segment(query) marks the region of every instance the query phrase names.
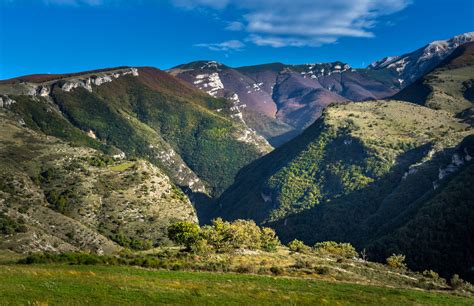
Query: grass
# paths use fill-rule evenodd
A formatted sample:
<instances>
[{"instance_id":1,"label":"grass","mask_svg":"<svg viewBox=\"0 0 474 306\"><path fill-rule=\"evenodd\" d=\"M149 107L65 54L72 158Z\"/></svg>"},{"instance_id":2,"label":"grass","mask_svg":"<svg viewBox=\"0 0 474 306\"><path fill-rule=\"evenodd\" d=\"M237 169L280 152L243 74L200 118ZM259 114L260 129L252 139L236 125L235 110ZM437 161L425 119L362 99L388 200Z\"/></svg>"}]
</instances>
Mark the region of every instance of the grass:
<instances>
[{"instance_id":1,"label":"grass","mask_svg":"<svg viewBox=\"0 0 474 306\"><path fill-rule=\"evenodd\" d=\"M441 293L348 284L339 284L323 281L276 277L217 273L161 271L127 267L47 265L33 266L6 265L0 268L0 304L57 304L62 305L109 304L180 304L237 305L248 304L271 305L299 304L372 305L388 304L427 305L473 305L474 299Z\"/></svg>"},{"instance_id":2,"label":"grass","mask_svg":"<svg viewBox=\"0 0 474 306\"><path fill-rule=\"evenodd\" d=\"M110 167L109 169L113 171L122 172L126 170L135 165L135 163L133 162L126 162Z\"/></svg>"}]
</instances>

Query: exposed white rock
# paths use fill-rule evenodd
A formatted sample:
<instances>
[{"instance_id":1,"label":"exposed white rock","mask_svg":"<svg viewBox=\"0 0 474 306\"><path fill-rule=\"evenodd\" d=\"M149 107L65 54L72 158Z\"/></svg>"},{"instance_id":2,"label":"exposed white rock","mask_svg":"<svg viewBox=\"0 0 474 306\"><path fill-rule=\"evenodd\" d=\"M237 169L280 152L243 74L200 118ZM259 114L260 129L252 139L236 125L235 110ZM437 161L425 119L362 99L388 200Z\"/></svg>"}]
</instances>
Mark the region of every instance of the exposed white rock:
<instances>
[{"instance_id":1,"label":"exposed white rock","mask_svg":"<svg viewBox=\"0 0 474 306\"><path fill-rule=\"evenodd\" d=\"M261 196L265 203L267 202L271 202L272 200L271 195L267 195L262 192L261 191Z\"/></svg>"},{"instance_id":2,"label":"exposed white rock","mask_svg":"<svg viewBox=\"0 0 474 306\"><path fill-rule=\"evenodd\" d=\"M138 76L139 74L137 68L131 68L126 70L118 72L110 73L104 72L99 75L90 77L84 78L79 77L70 79L65 82L61 88L64 91L69 92L74 89L80 87L84 88L92 93L92 85L100 86L101 84L112 82L113 80L126 75Z\"/></svg>"},{"instance_id":3,"label":"exposed white rock","mask_svg":"<svg viewBox=\"0 0 474 306\"><path fill-rule=\"evenodd\" d=\"M38 95L42 97L46 97L49 96L50 92L50 87L49 87L45 85L46 86L39 86L39 88L37 90Z\"/></svg>"},{"instance_id":4,"label":"exposed white rock","mask_svg":"<svg viewBox=\"0 0 474 306\"><path fill-rule=\"evenodd\" d=\"M15 103L16 103L16 101L12 99L7 96L0 96L0 107L5 108L10 106Z\"/></svg>"},{"instance_id":5,"label":"exposed white rock","mask_svg":"<svg viewBox=\"0 0 474 306\"><path fill-rule=\"evenodd\" d=\"M213 72L215 73L207 74L199 74L195 76L195 80L193 84L197 85L198 88L205 91L205 92L214 97L217 97L220 89L221 90L225 88L217 72Z\"/></svg>"},{"instance_id":6,"label":"exposed white rock","mask_svg":"<svg viewBox=\"0 0 474 306\"><path fill-rule=\"evenodd\" d=\"M205 63L204 64L204 65L200 67L201 70L205 70L212 69L217 71L221 71L220 67L222 67L222 64L216 61L209 61Z\"/></svg>"},{"instance_id":7,"label":"exposed white rock","mask_svg":"<svg viewBox=\"0 0 474 306\"><path fill-rule=\"evenodd\" d=\"M95 134L92 130L89 130L87 133L88 136L94 139L98 139L97 138Z\"/></svg>"},{"instance_id":8,"label":"exposed white rock","mask_svg":"<svg viewBox=\"0 0 474 306\"><path fill-rule=\"evenodd\" d=\"M115 159L124 159L126 158L126 154L122 151L112 156Z\"/></svg>"},{"instance_id":9,"label":"exposed white rock","mask_svg":"<svg viewBox=\"0 0 474 306\"><path fill-rule=\"evenodd\" d=\"M411 168L406 172L405 173L402 178L402 179L406 179L408 176L409 175L417 173L418 170L414 167Z\"/></svg>"},{"instance_id":10,"label":"exposed white rock","mask_svg":"<svg viewBox=\"0 0 474 306\"><path fill-rule=\"evenodd\" d=\"M455 153L452 158L452 163L457 166L459 166L463 164L464 164L464 162L462 158L456 153Z\"/></svg>"}]
</instances>

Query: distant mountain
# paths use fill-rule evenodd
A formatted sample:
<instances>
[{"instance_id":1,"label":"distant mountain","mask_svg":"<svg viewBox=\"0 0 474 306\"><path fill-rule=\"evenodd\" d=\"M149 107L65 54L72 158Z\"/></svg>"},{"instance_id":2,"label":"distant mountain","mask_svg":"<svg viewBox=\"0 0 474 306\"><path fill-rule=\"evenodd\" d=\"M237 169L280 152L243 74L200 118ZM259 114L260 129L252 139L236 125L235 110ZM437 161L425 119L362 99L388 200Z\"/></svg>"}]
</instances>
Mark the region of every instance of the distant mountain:
<instances>
[{"instance_id":1,"label":"distant mountain","mask_svg":"<svg viewBox=\"0 0 474 306\"><path fill-rule=\"evenodd\" d=\"M474 32L469 32L444 41L436 41L411 53L400 56L387 57L370 65L363 69L354 69L342 62L290 65L279 63L266 64L244 67L232 68L214 61L201 61L180 65L169 70L168 72L215 97L229 98L234 103L236 108L241 108L243 117L248 126L264 137L276 147L295 136L315 121L321 114L322 110L330 104L351 101L377 100L390 97L436 67L459 46L474 40Z\"/></svg>"},{"instance_id":2,"label":"distant mountain","mask_svg":"<svg viewBox=\"0 0 474 306\"><path fill-rule=\"evenodd\" d=\"M412 102L435 109L442 109L453 113L472 123L474 122L473 109L474 97L473 93L474 75L474 42L470 42L458 47L446 58L431 71L398 93L392 98L395 99Z\"/></svg>"},{"instance_id":3,"label":"distant mountain","mask_svg":"<svg viewBox=\"0 0 474 306\"><path fill-rule=\"evenodd\" d=\"M229 219L253 219L260 223L273 226L284 241L299 239L311 244L324 240L350 241L360 249L367 248L371 257L381 260L387 257L389 252L402 252L410 256L409 262L413 268L435 267L446 275L462 272L467 274L474 251L474 247L467 237L472 230L472 208L470 180L474 148L472 139L474 131L468 124L462 123L447 112L401 101L376 101L372 102L342 104L329 107L315 123L294 139L242 169L237 176L234 184L226 190L218 200L216 215ZM456 263L444 265L434 254L445 252L443 258L455 255L455 249L445 250L448 245L463 245L466 252L459 256ZM436 214L430 221L422 218L435 206L444 211L444 215ZM417 243L430 247L407 250L409 244L413 247ZM418 229L423 224L430 227L427 233ZM421 233L427 237L425 241L416 240ZM470 181L456 185L455 178L458 183L465 179ZM456 228L450 229L448 224L456 224Z\"/></svg>"},{"instance_id":4,"label":"distant mountain","mask_svg":"<svg viewBox=\"0 0 474 306\"><path fill-rule=\"evenodd\" d=\"M396 92L396 80L384 71L376 72L352 69L349 65L339 62L319 64L295 65L288 65L277 63L235 68L231 68L220 63L209 61L200 61L178 66L167 71L171 74L180 78L213 96L227 98L234 102L236 106L242 109L243 119L252 128L276 146L293 137L319 117L323 109L331 103L338 103L350 100L357 101L387 97ZM263 117L268 124L262 126L260 123ZM259 114L259 120L254 120L255 113Z\"/></svg>"},{"instance_id":5,"label":"distant mountain","mask_svg":"<svg viewBox=\"0 0 474 306\"><path fill-rule=\"evenodd\" d=\"M409 85L427 73L439 64L454 51L457 47L466 43L474 41L474 32L468 32L454 37L447 40L443 40L435 41L413 52L398 56L386 57L369 65L368 69L375 70L390 70L396 73L402 86L404 87Z\"/></svg>"}]
</instances>

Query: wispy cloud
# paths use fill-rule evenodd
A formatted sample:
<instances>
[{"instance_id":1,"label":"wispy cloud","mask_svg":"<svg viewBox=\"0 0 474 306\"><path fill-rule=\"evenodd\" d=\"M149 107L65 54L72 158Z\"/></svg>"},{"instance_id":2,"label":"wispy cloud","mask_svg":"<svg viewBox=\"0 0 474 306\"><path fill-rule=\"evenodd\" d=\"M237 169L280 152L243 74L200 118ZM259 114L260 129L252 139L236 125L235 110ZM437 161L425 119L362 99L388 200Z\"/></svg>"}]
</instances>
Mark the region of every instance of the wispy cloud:
<instances>
[{"instance_id":1,"label":"wispy cloud","mask_svg":"<svg viewBox=\"0 0 474 306\"><path fill-rule=\"evenodd\" d=\"M200 7L206 7L220 11L235 9L242 11L242 16L244 23L236 21L229 23L227 29L237 31L244 31L248 33L247 40L261 46L283 47L288 46L318 46L324 44L336 42L340 37L358 37L367 38L374 37L373 31L377 24L379 17L399 12L409 5L412 0L277 0L184 0L173 0L176 5L189 9Z\"/></svg>"},{"instance_id":2,"label":"wispy cloud","mask_svg":"<svg viewBox=\"0 0 474 306\"><path fill-rule=\"evenodd\" d=\"M236 21L231 21L233 22L229 22L225 28L226 30L233 31L239 31L243 30L245 26L244 25L243 23Z\"/></svg>"},{"instance_id":3,"label":"wispy cloud","mask_svg":"<svg viewBox=\"0 0 474 306\"><path fill-rule=\"evenodd\" d=\"M201 47L206 48L213 51L238 51L243 49L245 45L245 44L238 40L231 40L227 41L218 43L203 43L193 45L196 47Z\"/></svg>"},{"instance_id":4,"label":"wispy cloud","mask_svg":"<svg viewBox=\"0 0 474 306\"><path fill-rule=\"evenodd\" d=\"M241 32L246 36L245 41L261 46L283 47L288 46L300 47L305 46L319 46L323 44L333 43L343 37L350 37L369 38L375 36L374 31L381 16L393 14L406 8L413 0L138 0L134 3L151 3L159 5L165 2L172 2L176 7L190 10L195 9L209 11L218 16L218 20L227 19L223 16L240 14L239 20L230 20L223 29L230 31ZM90 6L113 5L133 5L134 1L124 0L0 0L0 3L23 3L31 1L52 5ZM204 47L214 50L237 50L243 48L243 43L237 40L230 40L220 43L204 43L196 46Z\"/></svg>"}]
</instances>

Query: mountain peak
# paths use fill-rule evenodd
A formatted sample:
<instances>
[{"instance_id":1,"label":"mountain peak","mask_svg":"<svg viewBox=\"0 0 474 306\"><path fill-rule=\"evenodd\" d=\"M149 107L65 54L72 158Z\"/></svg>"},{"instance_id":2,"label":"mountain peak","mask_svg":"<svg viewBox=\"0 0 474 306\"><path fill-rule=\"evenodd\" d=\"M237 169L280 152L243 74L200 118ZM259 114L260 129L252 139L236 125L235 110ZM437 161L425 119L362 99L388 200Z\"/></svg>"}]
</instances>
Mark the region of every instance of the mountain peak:
<instances>
[{"instance_id":1,"label":"mountain peak","mask_svg":"<svg viewBox=\"0 0 474 306\"><path fill-rule=\"evenodd\" d=\"M210 71L217 72L222 70L228 68L227 66L219 62L210 60L198 60L200 61L195 61L185 64L179 65L170 69L171 70L179 69L186 70L195 70Z\"/></svg>"},{"instance_id":2,"label":"mountain peak","mask_svg":"<svg viewBox=\"0 0 474 306\"><path fill-rule=\"evenodd\" d=\"M386 69L393 70L398 74L400 83L404 85L411 83L434 68L454 51L459 46L469 42L474 41L474 32L467 32L448 39L434 41L413 52L398 56L386 57L369 65L367 69L375 70Z\"/></svg>"}]
</instances>

